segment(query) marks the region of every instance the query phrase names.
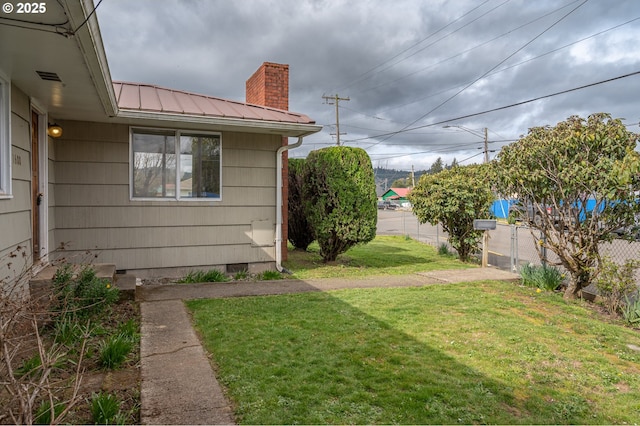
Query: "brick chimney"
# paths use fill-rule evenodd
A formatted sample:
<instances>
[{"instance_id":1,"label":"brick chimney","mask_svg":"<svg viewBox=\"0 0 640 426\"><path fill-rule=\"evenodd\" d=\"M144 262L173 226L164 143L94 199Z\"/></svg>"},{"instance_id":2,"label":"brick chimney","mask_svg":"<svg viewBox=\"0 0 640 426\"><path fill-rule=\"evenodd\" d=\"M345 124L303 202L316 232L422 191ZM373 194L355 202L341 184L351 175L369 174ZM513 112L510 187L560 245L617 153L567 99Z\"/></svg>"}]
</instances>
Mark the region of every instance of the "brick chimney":
<instances>
[{"instance_id":1,"label":"brick chimney","mask_svg":"<svg viewBox=\"0 0 640 426\"><path fill-rule=\"evenodd\" d=\"M289 88L289 65L264 62L260 67L246 82L246 102L252 104L259 105L282 110L288 110L289 106L288 100ZM288 151L283 152L282 186L282 198L283 202L282 211L282 260L287 260L288 254L287 248L288 232ZM288 144L288 139L283 137L282 142L283 146Z\"/></svg>"},{"instance_id":2,"label":"brick chimney","mask_svg":"<svg viewBox=\"0 0 640 426\"><path fill-rule=\"evenodd\" d=\"M282 110L288 110L289 74L289 66L285 64L280 64L265 62L260 67L246 82L246 102L253 104L265 106Z\"/></svg>"}]
</instances>

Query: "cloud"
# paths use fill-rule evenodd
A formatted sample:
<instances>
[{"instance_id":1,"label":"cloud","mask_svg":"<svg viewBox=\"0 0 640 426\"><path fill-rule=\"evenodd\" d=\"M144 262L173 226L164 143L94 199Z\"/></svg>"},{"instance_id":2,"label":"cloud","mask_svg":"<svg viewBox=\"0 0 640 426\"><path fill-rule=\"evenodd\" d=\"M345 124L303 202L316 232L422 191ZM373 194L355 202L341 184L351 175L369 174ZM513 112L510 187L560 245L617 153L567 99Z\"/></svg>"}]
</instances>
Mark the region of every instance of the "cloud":
<instances>
[{"instance_id":1,"label":"cloud","mask_svg":"<svg viewBox=\"0 0 640 426\"><path fill-rule=\"evenodd\" d=\"M388 2L369 0L245 0L241 2L192 0L108 0L99 6L98 15L113 79L149 83L236 100L244 100L245 80L265 61L290 64L290 109L307 114L326 127L321 133L309 137L295 155L304 155L309 149L335 143L335 107L322 103L324 94L351 98L341 103L340 116L342 139L397 167L407 169L415 162L425 169L440 156L447 163L477 154L478 137L438 127L387 135L407 127L420 126L529 99L640 70L640 58L635 53L640 33L640 1L628 0L613 2L595 0L584 3L580 0L521 2L494 0L480 2L473 0L438 1L402 0ZM453 123L475 129L490 128L491 138L512 139L526 133L529 127L556 123L574 114L584 115L604 111L633 122L640 121L635 91L640 77L636 77ZM468 161L482 161L482 154Z\"/></svg>"}]
</instances>

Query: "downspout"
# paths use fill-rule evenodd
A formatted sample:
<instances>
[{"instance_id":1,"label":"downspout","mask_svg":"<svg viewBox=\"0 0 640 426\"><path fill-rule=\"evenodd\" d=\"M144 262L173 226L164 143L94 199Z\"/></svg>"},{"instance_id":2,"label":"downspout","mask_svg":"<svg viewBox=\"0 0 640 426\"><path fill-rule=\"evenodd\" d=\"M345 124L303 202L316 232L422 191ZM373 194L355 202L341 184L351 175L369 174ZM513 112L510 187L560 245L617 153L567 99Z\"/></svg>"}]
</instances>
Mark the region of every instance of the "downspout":
<instances>
[{"instance_id":1,"label":"downspout","mask_svg":"<svg viewBox=\"0 0 640 426\"><path fill-rule=\"evenodd\" d=\"M301 146L303 142L303 136L299 136L296 143L289 145L284 145L277 150L276 157L277 164L276 169L276 235L275 239L276 269L280 272L291 273L287 270L282 266L282 208L283 201L282 192L282 171L283 165L282 154L286 151Z\"/></svg>"}]
</instances>

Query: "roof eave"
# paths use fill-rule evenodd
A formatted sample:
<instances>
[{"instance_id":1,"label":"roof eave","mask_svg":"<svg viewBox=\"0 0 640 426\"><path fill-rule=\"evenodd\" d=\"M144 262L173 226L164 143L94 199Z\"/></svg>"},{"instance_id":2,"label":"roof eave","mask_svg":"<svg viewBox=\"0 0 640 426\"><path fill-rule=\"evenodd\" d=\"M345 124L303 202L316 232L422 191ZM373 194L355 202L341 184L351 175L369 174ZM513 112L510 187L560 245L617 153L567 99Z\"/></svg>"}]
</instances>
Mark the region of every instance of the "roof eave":
<instances>
[{"instance_id":1,"label":"roof eave","mask_svg":"<svg viewBox=\"0 0 640 426\"><path fill-rule=\"evenodd\" d=\"M85 28L81 28L74 36L81 50L86 62L87 68L92 78L99 97L105 111L108 116L116 116L118 112L117 102L110 73L102 39L96 14L93 12L95 7L92 0L88 0L72 1L64 0L72 28L78 28L85 19L89 20L85 23Z\"/></svg>"},{"instance_id":2,"label":"roof eave","mask_svg":"<svg viewBox=\"0 0 640 426\"><path fill-rule=\"evenodd\" d=\"M117 116L118 118L138 120L147 120L176 123L181 123L207 125L223 130L256 133L264 133L277 134L287 137L304 137L319 132L323 127L312 123L292 123L220 117L200 116L184 114L178 114L157 113L144 111L119 109Z\"/></svg>"}]
</instances>

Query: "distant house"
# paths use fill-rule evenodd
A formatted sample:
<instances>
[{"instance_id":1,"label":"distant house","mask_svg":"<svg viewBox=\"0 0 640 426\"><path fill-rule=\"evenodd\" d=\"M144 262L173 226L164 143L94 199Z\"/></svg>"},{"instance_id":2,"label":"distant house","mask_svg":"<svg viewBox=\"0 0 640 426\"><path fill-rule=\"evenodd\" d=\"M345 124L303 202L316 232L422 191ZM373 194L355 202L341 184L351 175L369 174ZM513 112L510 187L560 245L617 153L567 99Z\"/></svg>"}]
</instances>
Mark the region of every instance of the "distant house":
<instances>
[{"instance_id":1,"label":"distant house","mask_svg":"<svg viewBox=\"0 0 640 426\"><path fill-rule=\"evenodd\" d=\"M411 188L391 188L385 192L381 197L383 201L392 201L398 204L409 202L407 195L411 192Z\"/></svg>"},{"instance_id":2,"label":"distant house","mask_svg":"<svg viewBox=\"0 0 640 426\"><path fill-rule=\"evenodd\" d=\"M18 247L27 247L24 262L37 268L62 255L70 258L91 251L95 262L114 263L117 268L141 276L176 275L193 268L245 268L252 272L277 267L286 255L286 188L286 150L300 145L305 137L322 129L306 115L288 111L288 65L264 63L247 82L247 103L227 100L144 84L111 81L92 0L62 0L47 4L47 21L69 23L50 31L26 22L0 26L0 259ZM55 138L48 132L55 122L62 130L62 136Z\"/></svg>"}]
</instances>

